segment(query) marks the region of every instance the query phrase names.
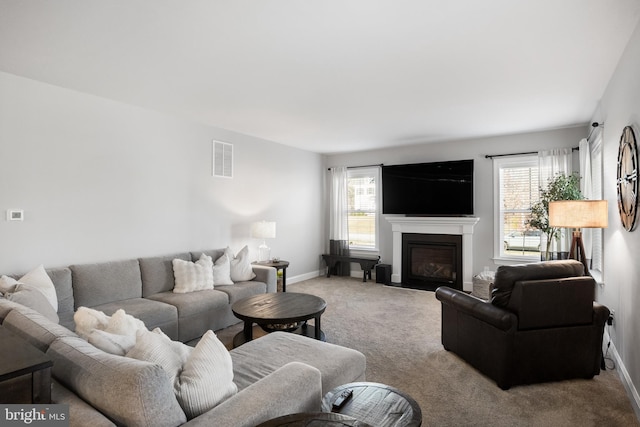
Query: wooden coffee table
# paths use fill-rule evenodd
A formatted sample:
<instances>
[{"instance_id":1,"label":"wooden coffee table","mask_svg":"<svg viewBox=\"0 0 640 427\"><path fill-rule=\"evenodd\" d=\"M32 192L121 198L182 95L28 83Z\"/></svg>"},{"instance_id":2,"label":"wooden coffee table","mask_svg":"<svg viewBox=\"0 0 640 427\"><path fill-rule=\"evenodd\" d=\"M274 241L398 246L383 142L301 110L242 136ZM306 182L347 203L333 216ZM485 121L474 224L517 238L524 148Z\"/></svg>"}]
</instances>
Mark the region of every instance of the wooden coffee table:
<instances>
[{"instance_id":1,"label":"wooden coffee table","mask_svg":"<svg viewBox=\"0 0 640 427\"><path fill-rule=\"evenodd\" d=\"M422 415L420 407L415 400L408 395L392 387L383 384L368 382L357 382L340 386L328 392L322 400L322 412L332 412L332 404L342 392L348 389L354 390L352 396L340 409L333 412L353 417L358 420L377 427L419 427L422 422Z\"/></svg>"},{"instance_id":2,"label":"wooden coffee table","mask_svg":"<svg viewBox=\"0 0 640 427\"><path fill-rule=\"evenodd\" d=\"M279 331L284 331L296 333L326 342L325 334L321 329L321 316L326 308L326 303L323 299L313 295L300 293L272 293L256 295L242 299L233 304L231 308L235 316L244 321L244 330L235 336L233 342L234 348L253 339L253 323L257 324L264 330L268 332ZM312 331L306 326L309 319L314 319L314 327Z\"/></svg>"}]
</instances>

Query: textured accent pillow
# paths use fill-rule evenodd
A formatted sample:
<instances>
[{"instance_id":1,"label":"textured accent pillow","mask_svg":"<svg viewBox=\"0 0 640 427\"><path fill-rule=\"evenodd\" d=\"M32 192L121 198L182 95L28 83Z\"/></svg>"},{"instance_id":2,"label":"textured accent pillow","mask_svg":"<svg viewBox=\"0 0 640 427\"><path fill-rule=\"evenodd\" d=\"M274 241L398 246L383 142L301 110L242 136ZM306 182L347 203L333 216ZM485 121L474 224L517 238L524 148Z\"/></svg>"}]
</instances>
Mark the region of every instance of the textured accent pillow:
<instances>
[{"instance_id":1,"label":"textured accent pillow","mask_svg":"<svg viewBox=\"0 0 640 427\"><path fill-rule=\"evenodd\" d=\"M225 255L227 255L230 261L231 269L231 278L233 282L249 281L256 277L253 271L249 258L249 250L248 246L244 246L235 257L232 251L228 246L225 250Z\"/></svg>"},{"instance_id":2,"label":"textured accent pillow","mask_svg":"<svg viewBox=\"0 0 640 427\"><path fill-rule=\"evenodd\" d=\"M88 342L97 348L108 353L123 356L134 347L136 340L135 336L120 335L107 332L95 328L89 335Z\"/></svg>"},{"instance_id":3,"label":"textured accent pillow","mask_svg":"<svg viewBox=\"0 0 640 427\"><path fill-rule=\"evenodd\" d=\"M103 331L113 334L135 337L138 330L147 330L145 323L131 315L125 313L124 309L118 309L111 317L107 325Z\"/></svg>"},{"instance_id":4,"label":"textured accent pillow","mask_svg":"<svg viewBox=\"0 0 640 427\"><path fill-rule=\"evenodd\" d=\"M77 311L74 313L75 333L87 341L92 331L96 329L101 330L105 330L111 318L101 311L84 307L79 307Z\"/></svg>"},{"instance_id":5,"label":"textured accent pillow","mask_svg":"<svg viewBox=\"0 0 640 427\"><path fill-rule=\"evenodd\" d=\"M88 341L94 330L104 331L111 334L126 336L135 338L138 330L147 330L144 322L127 313L122 309L117 310L111 317L100 311L80 306L74 315L74 321L76 325L76 334Z\"/></svg>"},{"instance_id":6,"label":"textured accent pillow","mask_svg":"<svg viewBox=\"0 0 640 427\"><path fill-rule=\"evenodd\" d=\"M43 294L56 312L58 311L58 301L55 286L46 272L43 265L40 265L27 273L18 280L13 279L7 276L2 276L0 283L0 289L10 288L20 283L31 285Z\"/></svg>"},{"instance_id":7,"label":"textured accent pillow","mask_svg":"<svg viewBox=\"0 0 640 427\"><path fill-rule=\"evenodd\" d=\"M36 311L55 323L59 323L59 318L56 312L42 292L35 286L22 283L18 283L12 292L5 293L5 298L11 301L19 303Z\"/></svg>"},{"instance_id":8,"label":"textured accent pillow","mask_svg":"<svg viewBox=\"0 0 640 427\"><path fill-rule=\"evenodd\" d=\"M207 331L198 343L195 348L191 349L184 344L170 340L167 336L154 330L154 332L142 331L138 332L136 345L128 352L127 356L157 364L163 367L173 382L176 397L188 419L194 418L216 406L237 392L237 387L233 381L233 373L232 360L228 351L211 330Z\"/></svg>"},{"instance_id":9,"label":"textured accent pillow","mask_svg":"<svg viewBox=\"0 0 640 427\"><path fill-rule=\"evenodd\" d=\"M213 278L214 286L219 285L232 285L234 284L231 278L231 267L230 262L228 256L225 254L217 259L213 267Z\"/></svg>"},{"instance_id":10,"label":"textured accent pillow","mask_svg":"<svg viewBox=\"0 0 640 427\"><path fill-rule=\"evenodd\" d=\"M180 259L176 259L172 260L175 282L173 293L185 293L202 290L213 289L214 282L213 279L213 263L212 258L203 253L200 257L198 261L194 262L187 261Z\"/></svg>"}]
</instances>

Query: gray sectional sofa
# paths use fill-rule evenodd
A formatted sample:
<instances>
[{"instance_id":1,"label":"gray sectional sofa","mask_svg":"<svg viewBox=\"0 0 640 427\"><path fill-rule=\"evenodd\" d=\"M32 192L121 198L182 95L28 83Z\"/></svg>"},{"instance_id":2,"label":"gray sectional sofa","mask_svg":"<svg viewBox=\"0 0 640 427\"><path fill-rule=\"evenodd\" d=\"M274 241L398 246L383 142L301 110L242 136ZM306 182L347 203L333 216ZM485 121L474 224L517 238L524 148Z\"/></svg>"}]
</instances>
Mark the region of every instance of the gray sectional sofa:
<instances>
[{"instance_id":1,"label":"gray sectional sofa","mask_svg":"<svg viewBox=\"0 0 640 427\"><path fill-rule=\"evenodd\" d=\"M142 320L150 331L158 326L169 338L193 344L208 330L218 330L239 322L229 308L236 301L250 295L276 291L276 270L268 267L254 265L254 280L183 294L172 293L174 283L172 261L176 258L195 261L203 252L216 260L225 250L209 250L162 256L73 266L46 270L56 287L59 324L23 304L0 298L0 321L3 327L26 339L53 359L52 401L69 405L71 426L175 426L180 425L253 426L272 418L286 414L319 410L322 396L334 387L349 382L365 380L365 356L358 351L283 332L275 332L230 351L237 393L205 413L188 420L175 397L173 387L166 373L159 365L103 352L75 334L73 312L83 305L110 314L120 309Z\"/></svg>"}]
</instances>

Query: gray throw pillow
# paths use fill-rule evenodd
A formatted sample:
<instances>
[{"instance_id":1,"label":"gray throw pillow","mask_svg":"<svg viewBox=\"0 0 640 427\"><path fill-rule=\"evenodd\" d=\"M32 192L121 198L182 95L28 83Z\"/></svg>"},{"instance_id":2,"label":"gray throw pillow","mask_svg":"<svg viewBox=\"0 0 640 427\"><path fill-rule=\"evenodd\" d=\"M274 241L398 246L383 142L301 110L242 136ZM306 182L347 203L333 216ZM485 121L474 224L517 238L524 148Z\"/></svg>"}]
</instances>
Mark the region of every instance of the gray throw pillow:
<instances>
[{"instance_id":1,"label":"gray throw pillow","mask_svg":"<svg viewBox=\"0 0 640 427\"><path fill-rule=\"evenodd\" d=\"M5 298L11 301L19 303L36 311L55 323L59 323L59 318L56 312L43 293L36 286L20 283L19 283L12 292L5 293Z\"/></svg>"}]
</instances>

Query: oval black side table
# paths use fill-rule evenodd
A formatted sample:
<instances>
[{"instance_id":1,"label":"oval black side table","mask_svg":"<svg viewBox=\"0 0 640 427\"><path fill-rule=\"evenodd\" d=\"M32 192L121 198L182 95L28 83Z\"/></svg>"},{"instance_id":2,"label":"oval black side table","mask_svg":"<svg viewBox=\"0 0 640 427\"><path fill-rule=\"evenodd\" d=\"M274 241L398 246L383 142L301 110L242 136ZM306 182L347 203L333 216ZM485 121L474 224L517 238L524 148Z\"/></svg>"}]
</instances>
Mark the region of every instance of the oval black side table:
<instances>
[{"instance_id":1,"label":"oval black side table","mask_svg":"<svg viewBox=\"0 0 640 427\"><path fill-rule=\"evenodd\" d=\"M343 426L364 427L373 427L350 417L341 414L329 413L299 413L284 416L273 419L258 425L258 427L314 427L318 426L339 427Z\"/></svg>"}]
</instances>

